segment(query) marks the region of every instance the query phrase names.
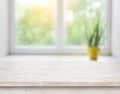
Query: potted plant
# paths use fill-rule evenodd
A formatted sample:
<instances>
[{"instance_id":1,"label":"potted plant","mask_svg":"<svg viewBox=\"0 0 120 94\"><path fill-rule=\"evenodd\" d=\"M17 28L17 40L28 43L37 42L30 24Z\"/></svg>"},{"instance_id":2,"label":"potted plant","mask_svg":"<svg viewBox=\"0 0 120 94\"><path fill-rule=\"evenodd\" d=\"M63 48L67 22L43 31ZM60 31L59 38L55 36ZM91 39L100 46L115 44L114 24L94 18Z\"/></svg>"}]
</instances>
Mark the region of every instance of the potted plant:
<instances>
[{"instance_id":1,"label":"potted plant","mask_svg":"<svg viewBox=\"0 0 120 94\"><path fill-rule=\"evenodd\" d=\"M91 60L97 60L98 58L98 57L100 50L100 42L103 35L103 31L104 31L101 26L100 24L100 20L99 18L96 22L96 24L95 24L93 29L92 32L86 31L85 30L86 34L85 33L86 37L86 38L88 46L88 54Z\"/></svg>"}]
</instances>

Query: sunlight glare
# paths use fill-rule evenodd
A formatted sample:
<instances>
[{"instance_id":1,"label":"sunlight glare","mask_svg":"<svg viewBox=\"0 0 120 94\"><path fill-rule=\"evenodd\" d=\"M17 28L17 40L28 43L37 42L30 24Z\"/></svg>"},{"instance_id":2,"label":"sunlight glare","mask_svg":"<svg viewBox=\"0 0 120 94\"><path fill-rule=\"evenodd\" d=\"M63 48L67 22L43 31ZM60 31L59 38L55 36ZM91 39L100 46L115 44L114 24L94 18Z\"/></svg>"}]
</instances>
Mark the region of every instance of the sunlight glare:
<instances>
[{"instance_id":1,"label":"sunlight glare","mask_svg":"<svg viewBox=\"0 0 120 94\"><path fill-rule=\"evenodd\" d=\"M72 10L69 10L67 14L66 19L68 22L72 22L74 19L74 14Z\"/></svg>"},{"instance_id":2,"label":"sunlight glare","mask_svg":"<svg viewBox=\"0 0 120 94\"><path fill-rule=\"evenodd\" d=\"M48 4L48 0L26 0L22 2L21 3L20 1L21 5L25 6L23 5L34 4L39 4L43 6L47 6Z\"/></svg>"}]
</instances>

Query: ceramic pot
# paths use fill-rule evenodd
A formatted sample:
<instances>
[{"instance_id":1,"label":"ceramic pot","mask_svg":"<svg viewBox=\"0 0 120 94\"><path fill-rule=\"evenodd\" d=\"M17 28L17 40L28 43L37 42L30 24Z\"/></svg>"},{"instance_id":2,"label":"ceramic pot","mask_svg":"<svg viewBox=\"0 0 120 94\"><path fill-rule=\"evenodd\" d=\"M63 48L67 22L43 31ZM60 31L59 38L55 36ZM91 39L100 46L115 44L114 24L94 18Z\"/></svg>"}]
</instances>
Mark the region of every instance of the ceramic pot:
<instances>
[{"instance_id":1,"label":"ceramic pot","mask_svg":"<svg viewBox=\"0 0 120 94\"><path fill-rule=\"evenodd\" d=\"M88 47L88 54L91 60L97 60L98 59L99 51L100 53L100 48L92 47Z\"/></svg>"}]
</instances>

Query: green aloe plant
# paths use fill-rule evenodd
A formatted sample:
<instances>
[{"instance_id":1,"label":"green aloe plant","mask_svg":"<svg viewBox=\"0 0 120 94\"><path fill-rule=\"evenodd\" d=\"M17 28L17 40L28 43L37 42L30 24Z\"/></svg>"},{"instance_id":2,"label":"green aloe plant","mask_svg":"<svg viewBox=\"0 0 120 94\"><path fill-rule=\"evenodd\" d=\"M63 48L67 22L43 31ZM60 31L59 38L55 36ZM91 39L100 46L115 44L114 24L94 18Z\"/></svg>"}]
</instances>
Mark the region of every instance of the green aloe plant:
<instances>
[{"instance_id":1,"label":"green aloe plant","mask_svg":"<svg viewBox=\"0 0 120 94\"><path fill-rule=\"evenodd\" d=\"M89 30L89 32L86 30L85 29L86 40L89 47L97 47L95 48L99 47L101 39L103 35L104 31L100 25L100 19L98 19L96 24L95 24L94 28L92 32ZM86 28L87 30L87 27Z\"/></svg>"}]
</instances>

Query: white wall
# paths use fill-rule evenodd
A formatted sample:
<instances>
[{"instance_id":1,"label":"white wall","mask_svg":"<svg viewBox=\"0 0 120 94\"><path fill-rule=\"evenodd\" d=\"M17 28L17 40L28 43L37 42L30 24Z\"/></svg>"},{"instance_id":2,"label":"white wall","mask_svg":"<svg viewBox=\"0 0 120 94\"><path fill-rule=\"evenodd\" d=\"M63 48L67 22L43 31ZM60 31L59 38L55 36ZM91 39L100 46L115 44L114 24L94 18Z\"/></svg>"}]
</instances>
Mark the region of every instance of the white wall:
<instances>
[{"instance_id":1,"label":"white wall","mask_svg":"<svg viewBox=\"0 0 120 94\"><path fill-rule=\"evenodd\" d=\"M9 9L8 1L10 0L0 0L0 57L6 56L8 53L8 35L7 37L8 33L8 29L9 31L8 27L9 28L8 26L9 22L8 20L9 14L8 7Z\"/></svg>"},{"instance_id":2,"label":"white wall","mask_svg":"<svg viewBox=\"0 0 120 94\"><path fill-rule=\"evenodd\" d=\"M120 58L120 0L112 0L112 55Z\"/></svg>"}]
</instances>

